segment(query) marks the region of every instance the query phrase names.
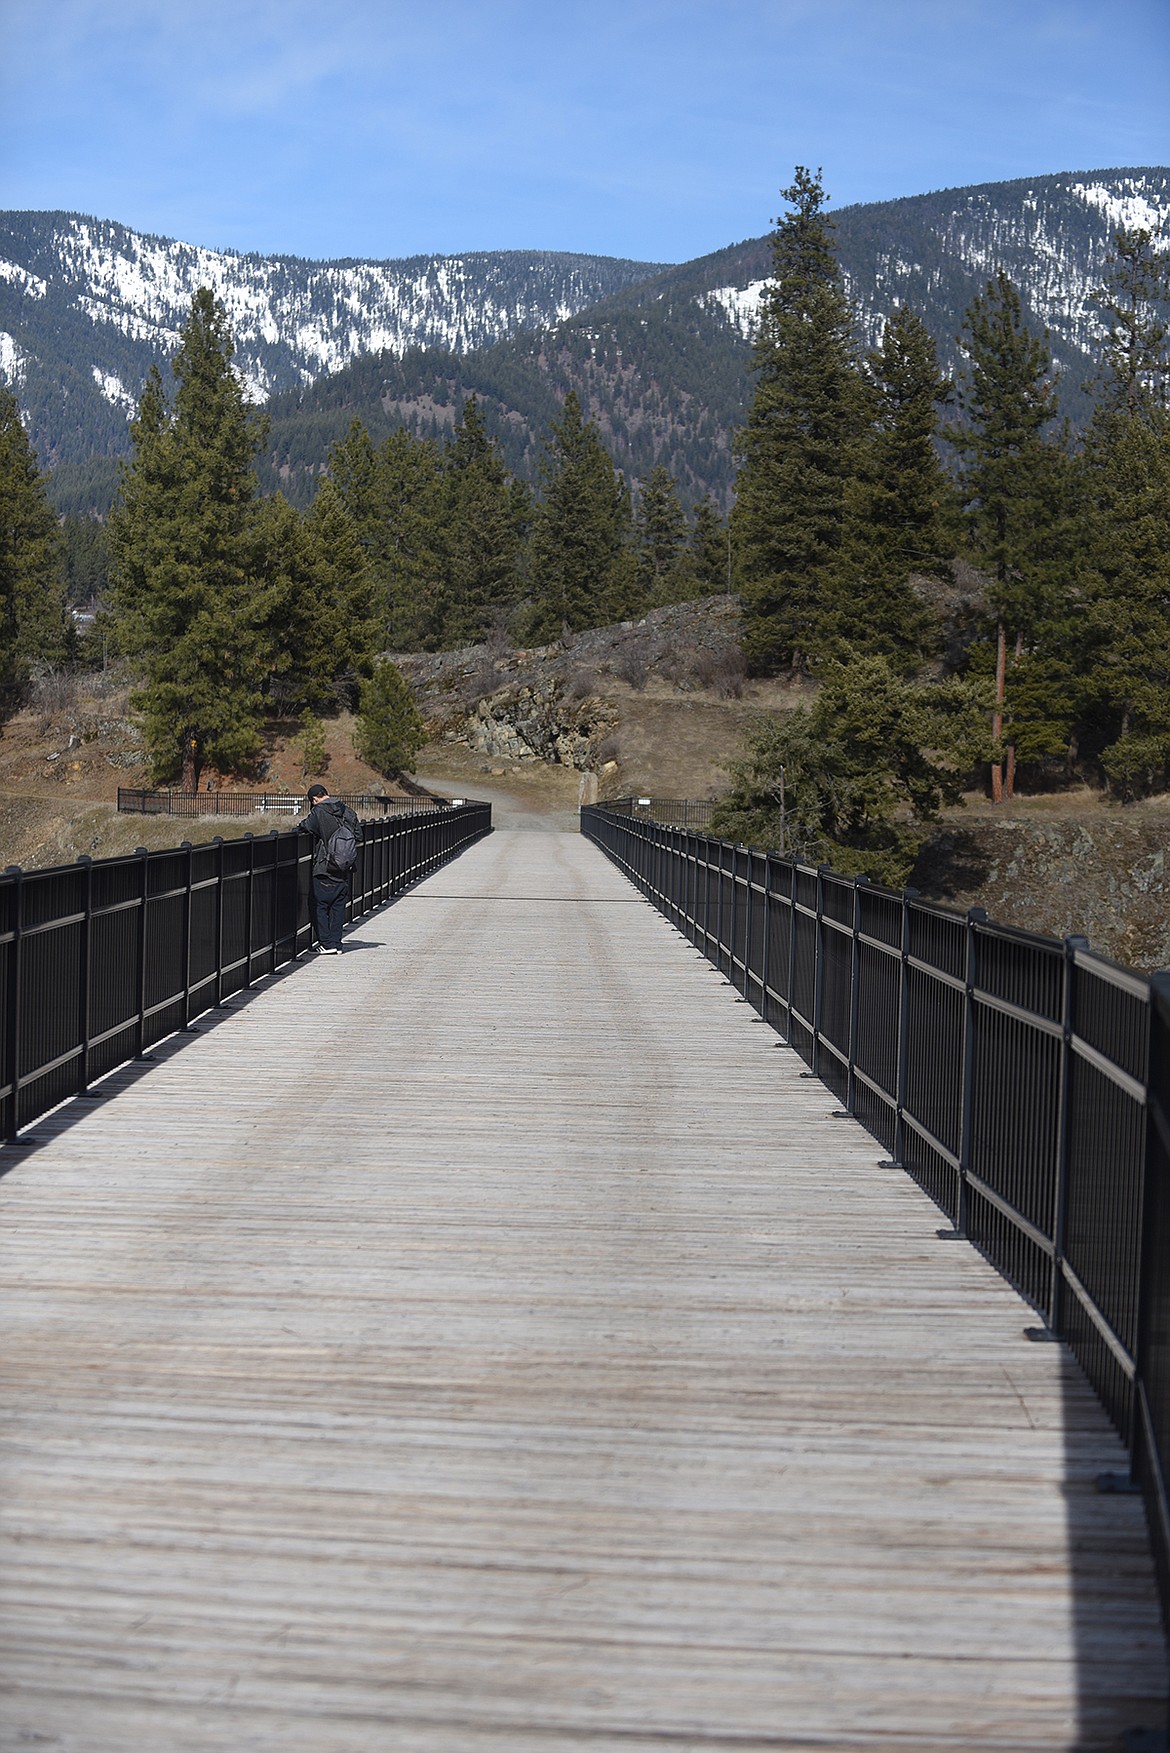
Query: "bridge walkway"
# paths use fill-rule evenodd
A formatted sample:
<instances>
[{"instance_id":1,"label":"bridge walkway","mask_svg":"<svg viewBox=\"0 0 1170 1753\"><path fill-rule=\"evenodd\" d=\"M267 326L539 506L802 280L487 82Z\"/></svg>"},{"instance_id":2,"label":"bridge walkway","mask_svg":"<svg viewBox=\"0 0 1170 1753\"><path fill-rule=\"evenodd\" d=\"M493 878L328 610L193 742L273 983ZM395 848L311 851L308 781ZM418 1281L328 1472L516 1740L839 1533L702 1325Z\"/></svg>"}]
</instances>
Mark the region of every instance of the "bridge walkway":
<instances>
[{"instance_id":1,"label":"bridge walkway","mask_svg":"<svg viewBox=\"0 0 1170 1753\"><path fill-rule=\"evenodd\" d=\"M287 972L103 1087L114 1098L59 1109L0 1184L0 1748L153 1753L637 1753L650 1750L1119 1748L1124 1728L1159 1721L1167 1679L1140 1499L1096 1494L1095 1474L1124 1466L1121 1447L1064 1348L1026 1342L1030 1312L972 1249L938 1240L939 1214L783 1047L597 851L576 835L499 833L349 933L347 953Z\"/></svg>"}]
</instances>

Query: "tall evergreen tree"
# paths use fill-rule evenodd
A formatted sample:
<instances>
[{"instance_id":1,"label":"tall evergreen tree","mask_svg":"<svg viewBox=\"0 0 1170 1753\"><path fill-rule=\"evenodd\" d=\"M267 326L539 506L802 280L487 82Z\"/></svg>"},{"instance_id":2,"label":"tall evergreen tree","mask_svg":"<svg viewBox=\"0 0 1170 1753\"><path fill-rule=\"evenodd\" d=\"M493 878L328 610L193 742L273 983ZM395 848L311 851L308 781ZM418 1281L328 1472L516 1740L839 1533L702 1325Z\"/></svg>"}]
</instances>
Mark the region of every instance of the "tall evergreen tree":
<instances>
[{"instance_id":1,"label":"tall evergreen tree","mask_svg":"<svg viewBox=\"0 0 1170 1753\"><path fill-rule=\"evenodd\" d=\"M687 519L680 504L674 479L664 465L658 463L641 483L634 525L634 540L637 575L641 597L647 606L680 601L696 594L696 574L689 548Z\"/></svg>"},{"instance_id":2,"label":"tall evergreen tree","mask_svg":"<svg viewBox=\"0 0 1170 1753\"><path fill-rule=\"evenodd\" d=\"M1019 292L1001 270L967 310L960 341L969 363L959 399L968 423L951 428L949 437L963 459L962 490L969 538L976 559L992 576L991 606L995 617L995 705L992 737L998 748L1009 729L1008 669L1027 657L1033 674L1053 655L1057 695L1062 668L1051 648L1067 630L1071 606L1063 599L1069 566L1071 474L1064 445L1045 438L1057 412L1052 362L1047 337L1034 335L1025 324ZM1008 741L1005 764L998 758L992 763L992 791L996 802L1013 791L1016 743ZM1075 701L1069 693L1060 712L1056 696L1049 695L1046 708L1053 736L1067 734L1075 714Z\"/></svg>"},{"instance_id":3,"label":"tall evergreen tree","mask_svg":"<svg viewBox=\"0 0 1170 1753\"><path fill-rule=\"evenodd\" d=\"M905 668L913 668L937 640L937 632L930 612L909 588L912 575L937 576L945 572L958 543L957 506L936 447L940 406L951 398L952 385L940 375L935 345L920 318L906 306L897 306L886 321L881 347L868 356L875 393L874 426L860 453L860 474L851 494L844 557L852 579L850 619L841 629L846 642L857 644L856 625L865 627L865 649L880 651Z\"/></svg>"},{"instance_id":4,"label":"tall evergreen tree","mask_svg":"<svg viewBox=\"0 0 1170 1753\"><path fill-rule=\"evenodd\" d=\"M1100 411L1106 415L1116 412L1151 422L1165 410L1170 389L1170 354L1167 346L1170 330L1165 313L1170 299L1170 250L1160 247L1148 228L1121 229L1114 234L1114 256L1107 279L1094 298L1106 322L1104 350L1104 394Z\"/></svg>"},{"instance_id":5,"label":"tall evergreen tree","mask_svg":"<svg viewBox=\"0 0 1170 1753\"><path fill-rule=\"evenodd\" d=\"M851 311L834 251L820 175L798 166L793 184L782 193L791 208L772 235L773 277L764 295L754 353L757 387L739 447L743 460L732 524L745 612L745 650L756 669L805 668L814 663L840 621L845 587L840 562L849 491L859 469L859 447L869 426L870 399L857 354Z\"/></svg>"},{"instance_id":6,"label":"tall evergreen tree","mask_svg":"<svg viewBox=\"0 0 1170 1753\"><path fill-rule=\"evenodd\" d=\"M143 679L134 699L142 718L154 776L193 788L205 760L225 772L245 767L258 753L265 694L270 672L269 603L256 573L253 459L263 440L263 426L251 413L231 363L234 350L225 311L206 287L197 290L173 365L177 388L169 409L158 372L151 372L132 431L133 455L110 527L115 563L114 609L121 648L140 666Z\"/></svg>"},{"instance_id":7,"label":"tall evergreen tree","mask_svg":"<svg viewBox=\"0 0 1170 1753\"><path fill-rule=\"evenodd\" d=\"M21 419L16 398L0 384L0 690L9 694L27 680L31 668L37 664L55 666L66 661L72 648L71 627L65 608L64 560L57 523Z\"/></svg>"},{"instance_id":8,"label":"tall evergreen tree","mask_svg":"<svg viewBox=\"0 0 1170 1753\"><path fill-rule=\"evenodd\" d=\"M445 647L480 639L494 611L515 602L519 586L518 562L521 534L509 480L497 447L488 435L474 394L465 401L443 459L443 568L440 636Z\"/></svg>"},{"instance_id":9,"label":"tall evergreen tree","mask_svg":"<svg viewBox=\"0 0 1170 1753\"><path fill-rule=\"evenodd\" d=\"M630 517L629 496L593 424L585 419L576 391L566 395L561 420L553 423L541 470L544 496L536 514L533 541L536 598L530 636L548 638L615 620L630 612L635 602L629 541Z\"/></svg>"},{"instance_id":10,"label":"tall evergreen tree","mask_svg":"<svg viewBox=\"0 0 1170 1753\"><path fill-rule=\"evenodd\" d=\"M400 650L432 649L441 644L443 563L441 522L443 485L441 453L434 439L417 439L401 428L390 434L378 452L379 481L384 523L384 564L388 596L388 637L391 648Z\"/></svg>"}]
</instances>

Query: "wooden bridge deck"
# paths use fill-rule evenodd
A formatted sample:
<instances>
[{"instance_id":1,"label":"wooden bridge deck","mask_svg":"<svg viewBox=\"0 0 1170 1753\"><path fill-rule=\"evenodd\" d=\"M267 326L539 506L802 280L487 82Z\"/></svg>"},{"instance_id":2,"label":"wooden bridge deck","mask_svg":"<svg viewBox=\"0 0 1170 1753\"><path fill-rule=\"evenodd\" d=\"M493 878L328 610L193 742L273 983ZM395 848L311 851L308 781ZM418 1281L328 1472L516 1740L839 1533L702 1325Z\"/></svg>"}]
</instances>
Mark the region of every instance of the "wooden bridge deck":
<instances>
[{"instance_id":1,"label":"wooden bridge deck","mask_svg":"<svg viewBox=\"0 0 1170 1753\"><path fill-rule=\"evenodd\" d=\"M857 1126L830 1117L836 1102L603 858L575 835L497 834L349 936L349 952L280 977L201 1033L114 1077L115 1099L59 1111L0 1186L4 1444L0 1485L0 1747L88 1753L500 1753L685 1749L1021 1749L1120 1747L1123 1728L1158 1721L1167 1678L1139 1499L1096 1495L1094 1474L1123 1466L1121 1449L1067 1354L1022 1339L1030 1313L971 1249L938 1241L939 1213Z\"/></svg>"}]
</instances>

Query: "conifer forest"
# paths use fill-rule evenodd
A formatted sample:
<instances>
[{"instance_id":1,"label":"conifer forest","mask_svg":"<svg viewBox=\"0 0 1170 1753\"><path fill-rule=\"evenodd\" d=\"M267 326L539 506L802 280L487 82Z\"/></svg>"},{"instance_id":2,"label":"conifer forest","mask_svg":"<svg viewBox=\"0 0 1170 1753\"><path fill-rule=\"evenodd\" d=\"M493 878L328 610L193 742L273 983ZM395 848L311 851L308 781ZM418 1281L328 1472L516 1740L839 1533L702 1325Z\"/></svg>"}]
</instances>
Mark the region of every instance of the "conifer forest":
<instances>
[{"instance_id":1,"label":"conifer forest","mask_svg":"<svg viewBox=\"0 0 1170 1753\"><path fill-rule=\"evenodd\" d=\"M903 881L917 827L975 783L1006 800L1016 791L1089 782L1122 804L1170 785L1170 250L1154 229L1118 226L1095 299L1097 344L1089 382L1077 381L1074 425L1048 333L1033 323L1006 268L991 272L964 312L952 370L944 367L923 311L898 301L874 333L851 302L819 176L798 166L774 232L752 345L747 412L733 442L734 491L718 500L648 453L640 472L618 468L586 389L550 398L536 466L521 473L472 388L433 431L354 417L305 491L287 492L272 459L268 416L246 397L227 314L207 287L196 292L170 365L151 370L137 407L115 507L106 520L54 510L13 393L0 390L0 688L11 711L37 668L93 664L96 650L128 667L155 780L192 782L200 766L246 776L273 719L306 721L399 693L386 654L462 647L490 638L528 646L643 615L651 608L732 590L742 600L745 655L752 674L804 676L819 685L811 704L757 725L718 816L719 831ZM71 609L86 603L97 617L80 636Z\"/></svg>"}]
</instances>

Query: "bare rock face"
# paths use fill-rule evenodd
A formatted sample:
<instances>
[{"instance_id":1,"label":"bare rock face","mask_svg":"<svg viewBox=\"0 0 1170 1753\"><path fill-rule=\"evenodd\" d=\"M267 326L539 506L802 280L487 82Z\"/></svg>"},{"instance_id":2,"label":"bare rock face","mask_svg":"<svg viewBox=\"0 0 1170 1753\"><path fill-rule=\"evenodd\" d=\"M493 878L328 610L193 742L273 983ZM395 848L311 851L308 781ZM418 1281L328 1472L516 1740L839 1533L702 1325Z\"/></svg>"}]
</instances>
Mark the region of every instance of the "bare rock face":
<instances>
[{"instance_id":1,"label":"bare rock face","mask_svg":"<svg viewBox=\"0 0 1170 1753\"><path fill-rule=\"evenodd\" d=\"M434 735L466 745L486 758L512 763L546 762L585 772L604 770L621 709L613 696L642 691L650 680L682 695L704 689L723 697L739 697L745 672L740 642L742 610L736 597L719 596L657 608L636 621L583 631L546 646L520 649L499 642L428 654L390 654L413 688L419 708Z\"/></svg>"},{"instance_id":2,"label":"bare rock face","mask_svg":"<svg viewBox=\"0 0 1170 1753\"><path fill-rule=\"evenodd\" d=\"M1170 885L1166 853L1168 821L1154 803L1144 807L1098 807L1089 814L1045 821L1021 817L950 824L926 844L910 881L927 896L957 906L981 905L999 922L1056 936L1086 934L1095 949L1125 964L1147 971L1170 965Z\"/></svg>"},{"instance_id":3,"label":"bare rock face","mask_svg":"<svg viewBox=\"0 0 1170 1753\"><path fill-rule=\"evenodd\" d=\"M596 766L596 749L613 729L617 713L596 697L569 699L563 686L555 679L536 687L526 685L506 687L481 700L467 719L461 737L474 752L509 761L543 761L585 771Z\"/></svg>"}]
</instances>

